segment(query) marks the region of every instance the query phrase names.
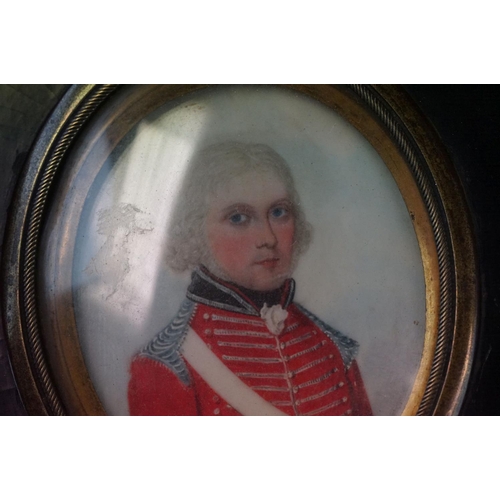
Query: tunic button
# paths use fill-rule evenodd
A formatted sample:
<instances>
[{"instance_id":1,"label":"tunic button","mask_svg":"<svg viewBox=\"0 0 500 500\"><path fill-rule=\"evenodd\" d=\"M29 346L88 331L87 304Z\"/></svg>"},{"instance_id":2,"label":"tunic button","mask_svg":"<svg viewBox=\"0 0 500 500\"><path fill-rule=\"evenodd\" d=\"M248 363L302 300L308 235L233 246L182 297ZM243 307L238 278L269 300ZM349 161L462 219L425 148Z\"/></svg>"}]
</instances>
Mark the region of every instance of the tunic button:
<instances>
[{"instance_id":1,"label":"tunic button","mask_svg":"<svg viewBox=\"0 0 500 500\"><path fill-rule=\"evenodd\" d=\"M210 316L208 313L205 313L203 316L204 319L207 320L211 317Z\"/></svg>"},{"instance_id":2,"label":"tunic button","mask_svg":"<svg viewBox=\"0 0 500 500\"><path fill-rule=\"evenodd\" d=\"M205 329L205 331L204 331L207 336L211 336L212 334L212 330L210 329Z\"/></svg>"},{"instance_id":3,"label":"tunic button","mask_svg":"<svg viewBox=\"0 0 500 500\"><path fill-rule=\"evenodd\" d=\"M332 354L331 353L328 357L330 358L328 359L331 359L335 356Z\"/></svg>"},{"instance_id":4,"label":"tunic button","mask_svg":"<svg viewBox=\"0 0 500 500\"><path fill-rule=\"evenodd\" d=\"M280 348L283 349L285 348L285 344L283 341L280 345Z\"/></svg>"},{"instance_id":5,"label":"tunic button","mask_svg":"<svg viewBox=\"0 0 500 500\"><path fill-rule=\"evenodd\" d=\"M299 390L300 389L296 386L295 385L292 389L294 394L297 394Z\"/></svg>"},{"instance_id":6,"label":"tunic button","mask_svg":"<svg viewBox=\"0 0 500 500\"><path fill-rule=\"evenodd\" d=\"M290 359L290 357L289 356L285 356L282 358L286 361L289 361Z\"/></svg>"},{"instance_id":7,"label":"tunic button","mask_svg":"<svg viewBox=\"0 0 500 500\"><path fill-rule=\"evenodd\" d=\"M213 401L216 403L220 403L220 397L216 395L213 397Z\"/></svg>"},{"instance_id":8,"label":"tunic button","mask_svg":"<svg viewBox=\"0 0 500 500\"><path fill-rule=\"evenodd\" d=\"M343 381L342 383L341 381L339 384L339 387L343 387L344 385Z\"/></svg>"},{"instance_id":9,"label":"tunic button","mask_svg":"<svg viewBox=\"0 0 500 500\"><path fill-rule=\"evenodd\" d=\"M294 375L294 373L290 371L290 372L287 373L287 377L288 379L292 379Z\"/></svg>"},{"instance_id":10,"label":"tunic button","mask_svg":"<svg viewBox=\"0 0 500 500\"><path fill-rule=\"evenodd\" d=\"M213 413L216 415L219 415L220 414L220 410L221 409L218 408L214 409Z\"/></svg>"},{"instance_id":11,"label":"tunic button","mask_svg":"<svg viewBox=\"0 0 500 500\"><path fill-rule=\"evenodd\" d=\"M342 400L344 402L348 401L347 400L347 397L343 397Z\"/></svg>"}]
</instances>

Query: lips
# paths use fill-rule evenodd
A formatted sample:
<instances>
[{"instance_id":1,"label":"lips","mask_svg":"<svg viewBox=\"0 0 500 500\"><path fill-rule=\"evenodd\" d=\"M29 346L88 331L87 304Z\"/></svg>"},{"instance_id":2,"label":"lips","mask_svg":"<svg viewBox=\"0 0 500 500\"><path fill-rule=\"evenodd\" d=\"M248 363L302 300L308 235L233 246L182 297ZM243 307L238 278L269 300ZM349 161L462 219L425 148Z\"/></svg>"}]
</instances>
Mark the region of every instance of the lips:
<instances>
[{"instance_id":1,"label":"lips","mask_svg":"<svg viewBox=\"0 0 500 500\"><path fill-rule=\"evenodd\" d=\"M279 262L279 258L275 257L276 258L270 258L261 260L256 262L255 264L267 268L272 268L277 266Z\"/></svg>"}]
</instances>

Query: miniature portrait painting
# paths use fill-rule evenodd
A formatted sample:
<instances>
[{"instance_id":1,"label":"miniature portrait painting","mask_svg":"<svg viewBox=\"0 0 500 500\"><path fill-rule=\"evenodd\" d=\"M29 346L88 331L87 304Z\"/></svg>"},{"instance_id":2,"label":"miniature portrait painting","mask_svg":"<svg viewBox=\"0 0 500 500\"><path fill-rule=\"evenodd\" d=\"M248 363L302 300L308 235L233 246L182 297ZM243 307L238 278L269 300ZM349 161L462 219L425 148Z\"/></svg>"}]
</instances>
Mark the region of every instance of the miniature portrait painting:
<instances>
[{"instance_id":1,"label":"miniature portrait painting","mask_svg":"<svg viewBox=\"0 0 500 500\"><path fill-rule=\"evenodd\" d=\"M369 141L343 117L310 98L286 90L259 86L222 86L163 105L136 124L111 151L92 185L79 224L72 279L76 321L82 353L95 391L107 415L402 415L412 396L421 365L426 327L426 293L421 252L410 214L391 170Z\"/></svg>"},{"instance_id":2,"label":"miniature portrait painting","mask_svg":"<svg viewBox=\"0 0 500 500\"><path fill-rule=\"evenodd\" d=\"M174 318L132 359L128 392L130 415L309 415L371 415L372 411L356 360L358 343L334 329L293 299L297 285L292 277L300 258L307 250L315 229L305 218L291 172L285 160L269 146L255 143L225 142L204 148L194 156L187 172L169 228L167 264L175 272L191 271L192 275L183 303Z\"/></svg>"}]
</instances>

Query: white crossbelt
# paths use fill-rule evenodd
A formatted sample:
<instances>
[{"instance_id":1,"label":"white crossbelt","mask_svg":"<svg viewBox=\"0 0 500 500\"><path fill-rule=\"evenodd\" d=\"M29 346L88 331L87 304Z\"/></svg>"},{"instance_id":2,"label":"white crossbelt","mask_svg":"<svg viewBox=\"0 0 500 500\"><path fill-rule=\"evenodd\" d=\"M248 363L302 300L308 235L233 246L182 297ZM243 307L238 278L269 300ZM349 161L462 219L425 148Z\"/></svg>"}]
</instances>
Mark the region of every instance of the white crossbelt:
<instances>
[{"instance_id":1,"label":"white crossbelt","mask_svg":"<svg viewBox=\"0 0 500 500\"><path fill-rule=\"evenodd\" d=\"M190 365L221 398L243 415L262 416L285 416L287 415L261 397L236 376L208 347L193 329L189 328L181 349L182 355Z\"/></svg>"}]
</instances>

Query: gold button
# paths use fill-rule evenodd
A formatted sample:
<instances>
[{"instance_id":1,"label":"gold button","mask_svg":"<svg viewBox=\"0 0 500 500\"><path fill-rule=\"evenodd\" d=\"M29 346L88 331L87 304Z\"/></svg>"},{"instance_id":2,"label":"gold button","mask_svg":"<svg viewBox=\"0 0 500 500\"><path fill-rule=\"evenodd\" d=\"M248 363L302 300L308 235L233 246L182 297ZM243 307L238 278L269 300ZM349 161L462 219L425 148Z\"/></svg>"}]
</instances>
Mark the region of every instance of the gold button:
<instances>
[{"instance_id":1,"label":"gold button","mask_svg":"<svg viewBox=\"0 0 500 500\"><path fill-rule=\"evenodd\" d=\"M203 316L204 319L207 320L211 317L210 316L208 313L205 313Z\"/></svg>"}]
</instances>

